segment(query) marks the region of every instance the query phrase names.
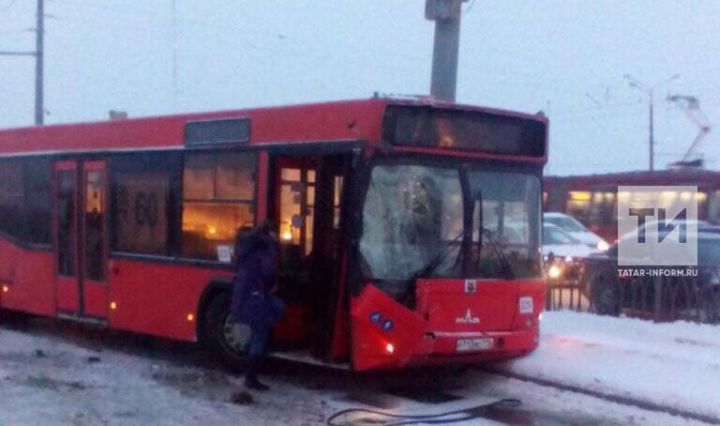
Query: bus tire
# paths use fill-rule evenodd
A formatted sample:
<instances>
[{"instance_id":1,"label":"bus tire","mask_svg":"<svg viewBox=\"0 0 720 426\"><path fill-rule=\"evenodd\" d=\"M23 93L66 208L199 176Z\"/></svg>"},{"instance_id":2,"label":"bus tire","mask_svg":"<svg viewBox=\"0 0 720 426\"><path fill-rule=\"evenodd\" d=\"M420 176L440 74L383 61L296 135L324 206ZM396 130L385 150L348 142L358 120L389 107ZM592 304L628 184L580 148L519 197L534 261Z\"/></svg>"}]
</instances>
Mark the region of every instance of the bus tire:
<instances>
[{"instance_id":1,"label":"bus tire","mask_svg":"<svg viewBox=\"0 0 720 426\"><path fill-rule=\"evenodd\" d=\"M206 347L216 356L221 360L236 365L241 365L246 361L247 355L245 348L246 342L235 342L232 329L233 325L230 316L230 303L231 297L229 292L223 291L212 298L207 307L203 320L203 327L202 334L204 338ZM245 335L249 338L249 328L247 328Z\"/></svg>"}]
</instances>

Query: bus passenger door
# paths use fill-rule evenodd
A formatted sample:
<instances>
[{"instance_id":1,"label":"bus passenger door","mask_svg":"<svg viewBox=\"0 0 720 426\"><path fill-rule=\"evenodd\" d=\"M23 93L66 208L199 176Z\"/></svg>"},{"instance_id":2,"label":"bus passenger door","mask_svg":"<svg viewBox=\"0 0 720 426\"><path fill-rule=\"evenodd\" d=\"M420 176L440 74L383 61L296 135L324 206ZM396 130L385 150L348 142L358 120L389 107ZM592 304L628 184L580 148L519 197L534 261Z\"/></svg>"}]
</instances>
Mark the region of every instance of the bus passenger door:
<instances>
[{"instance_id":1,"label":"bus passenger door","mask_svg":"<svg viewBox=\"0 0 720 426\"><path fill-rule=\"evenodd\" d=\"M275 170L273 187L275 198L274 214L270 215L278 224L281 251L280 256L280 296L290 305L285 324L296 324L294 328L280 326L277 334L296 337L308 346L314 354L324 358L329 352L334 333L335 315L340 295L342 257L343 253L340 228L342 189L351 157L346 154L286 157L275 157Z\"/></svg>"},{"instance_id":2,"label":"bus passenger door","mask_svg":"<svg viewBox=\"0 0 720 426\"><path fill-rule=\"evenodd\" d=\"M107 182L106 162L102 161L64 161L55 163L55 226L57 290L57 310L60 315L104 320L107 316L106 256L107 249L106 238Z\"/></svg>"},{"instance_id":3,"label":"bus passenger door","mask_svg":"<svg viewBox=\"0 0 720 426\"><path fill-rule=\"evenodd\" d=\"M308 158L294 157L276 157L273 190L276 196L274 208L274 218L277 224L280 250L279 285L278 294L289 306L283 322L276 329L276 334L296 345L304 345L310 337L310 313L307 288L309 283L308 268L309 257L313 247L313 225L316 171L315 162Z\"/></svg>"}]
</instances>

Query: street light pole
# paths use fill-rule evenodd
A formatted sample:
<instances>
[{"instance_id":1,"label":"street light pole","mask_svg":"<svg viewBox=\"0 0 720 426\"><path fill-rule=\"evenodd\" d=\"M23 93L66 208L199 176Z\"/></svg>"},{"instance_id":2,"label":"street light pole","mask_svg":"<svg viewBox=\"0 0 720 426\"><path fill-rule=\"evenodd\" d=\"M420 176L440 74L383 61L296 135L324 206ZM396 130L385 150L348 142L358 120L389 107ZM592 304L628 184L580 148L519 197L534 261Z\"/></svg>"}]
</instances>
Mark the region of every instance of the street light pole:
<instances>
[{"instance_id":1,"label":"street light pole","mask_svg":"<svg viewBox=\"0 0 720 426\"><path fill-rule=\"evenodd\" d=\"M426 8L425 13L426 19L435 21L435 28L431 85L431 96L439 100L455 102L457 75L460 31L461 13L461 4L468 0L426 0Z\"/></svg>"},{"instance_id":2,"label":"street light pole","mask_svg":"<svg viewBox=\"0 0 720 426\"><path fill-rule=\"evenodd\" d=\"M35 52L36 56L35 95L35 125L42 125L44 122L44 89L43 85L44 79L44 0L37 0L37 15L36 20L37 24L36 29L36 48Z\"/></svg>"},{"instance_id":3,"label":"street light pole","mask_svg":"<svg viewBox=\"0 0 720 426\"><path fill-rule=\"evenodd\" d=\"M630 86L644 92L648 97L649 102L648 111L649 122L648 126L649 132L649 170L654 172L654 146L655 142L654 137L654 90L661 85L676 79L679 78L678 73L651 86L649 86L635 79L628 74L624 74L623 77L628 80Z\"/></svg>"}]
</instances>

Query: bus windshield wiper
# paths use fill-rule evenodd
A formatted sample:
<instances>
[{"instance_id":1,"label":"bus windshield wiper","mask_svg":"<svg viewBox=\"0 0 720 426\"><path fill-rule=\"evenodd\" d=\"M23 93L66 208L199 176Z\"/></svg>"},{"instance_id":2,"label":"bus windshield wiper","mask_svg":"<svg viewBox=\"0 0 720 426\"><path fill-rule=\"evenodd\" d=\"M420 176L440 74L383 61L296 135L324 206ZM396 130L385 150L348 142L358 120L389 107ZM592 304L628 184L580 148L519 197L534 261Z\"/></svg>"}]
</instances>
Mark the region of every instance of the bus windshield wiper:
<instances>
[{"instance_id":1,"label":"bus windshield wiper","mask_svg":"<svg viewBox=\"0 0 720 426\"><path fill-rule=\"evenodd\" d=\"M430 275L439 267L446 258L449 253L452 246L465 234L465 230L463 230L452 240L448 242L443 248L438 251L428 263L410 276L406 281L409 285L416 280L421 277Z\"/></svg>"},{"instance_id":2,"label":"bus windshield wiper","mask_svg":"<svg viewBox=\"0 0 720 426\"><path fill-rule=\"evenodd\" d=\"M511 264L495 236L494 232L481 226L479 240L482 241L482 237L485 236L500 265L501 270L505 279L509 280L513 279L514 275Z\"/></svg>"}]
</instances>

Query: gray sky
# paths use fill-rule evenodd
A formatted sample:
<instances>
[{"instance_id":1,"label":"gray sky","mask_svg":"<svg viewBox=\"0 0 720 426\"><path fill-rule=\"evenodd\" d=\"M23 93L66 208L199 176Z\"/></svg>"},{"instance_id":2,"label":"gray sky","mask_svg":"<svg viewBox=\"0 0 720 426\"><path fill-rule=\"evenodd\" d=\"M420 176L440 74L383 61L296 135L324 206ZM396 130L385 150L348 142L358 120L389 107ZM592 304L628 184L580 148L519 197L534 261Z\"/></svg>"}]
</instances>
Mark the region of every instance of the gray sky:
<instances>
[{"instance_id":1,"label":"gray sky","mask_svg":"<svg viewBox=\"0 0 720 426\"><path fill-rule=\"evenodd\" d=\"M424 20L424 0L176 0L176 29L172 27L172 0L46 0L46 123L105 120L109 109L122 109L134 116L370 97L372 93L425 94L429 89L433 24ZM458 102L534 112L544 109L551 120L550 160L547 172L554 174L576 174L647 168L647 96L629 86L622 76L626 73L651 86L677 73L681 78L656 88L656 162L660 167L679 158L698 132L681 111L664 101L667 93L697 96L710 121L717 126L701 147L711 169L720 168L720 57L717 53L720 15L720 0L622 0L472 0L464 6L458 85ZM34 64L32 58L0 57L0 128L33 124ZM33 50L35 0L0 0L0 50ZM173 84L173 44L177 53L177 84Z\"/></svg>"}]
</instances>

